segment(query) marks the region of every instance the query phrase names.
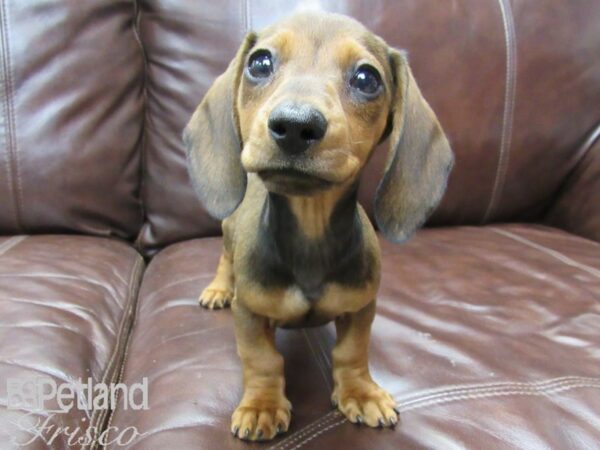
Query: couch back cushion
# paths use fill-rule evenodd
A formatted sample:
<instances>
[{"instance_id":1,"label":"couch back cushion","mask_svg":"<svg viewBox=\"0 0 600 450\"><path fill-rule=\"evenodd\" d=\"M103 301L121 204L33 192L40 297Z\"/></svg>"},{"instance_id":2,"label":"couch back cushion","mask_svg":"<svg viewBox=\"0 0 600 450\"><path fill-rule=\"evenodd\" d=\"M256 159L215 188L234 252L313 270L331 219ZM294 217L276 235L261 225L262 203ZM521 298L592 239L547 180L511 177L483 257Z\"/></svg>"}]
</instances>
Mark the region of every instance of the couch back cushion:
<instances>
[{"instance_id":1,"label":"couch back cushion","mask_svg":"<svg viewBox=\"0 0 600 450\"><path fill-rule=\"evenodd\" d=\"M459 0L447 3L436 0L309 1L227 0L216 2L198 2L194 0L140 0L140 32L148 63L147 93L148 107L146 126L143 197L148 217L140 235L140 243L150 250L182 239L219 233L218 223L208 217L196 197L187 174L181 132L191 114L216 77L223 72L248 29L259 29L300 7L316 7L352 15L396 47L406 49L418 83L442 123L456 154L456 163L445 198L429 223L442 224L478 224L492 221L533 220L540 216L586 150L580 145L597 124L600 113L600 14L600 3L594 0L533 2L526 0ZM363 176L361 198L368 211L385 160L387 147L378 148Z\"/></svg>"},{"instance_id":2,"label":"couch back cushion","mask_svg":"<svg viewBox=\"0 0 600 450\"><path fill-rule=\"evenodd\" d=\"M0 94L2 98L0 106L0 234L55 232L78 232L90 234L135 237L141 227L142 215L139 196L140 174L140 153L138 148L143 124L143 57L132 26L135 13L133 2L126 0L107 1L103 0L14 0L1 2Z\"/></svg>"}]
</instances>

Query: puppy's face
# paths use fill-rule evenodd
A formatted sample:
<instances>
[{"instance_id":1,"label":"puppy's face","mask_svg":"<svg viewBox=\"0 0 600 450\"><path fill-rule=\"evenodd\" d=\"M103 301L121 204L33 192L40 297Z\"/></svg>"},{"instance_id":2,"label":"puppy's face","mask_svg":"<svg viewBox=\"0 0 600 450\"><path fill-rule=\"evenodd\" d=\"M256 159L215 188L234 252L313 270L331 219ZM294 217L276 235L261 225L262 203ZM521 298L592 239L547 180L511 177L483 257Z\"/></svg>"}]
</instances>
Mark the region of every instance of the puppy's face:
<instances>
[{"instance_id":1,"label":"puppy's face","mask_svg":"<svg viewBox=\"0 0 600 450\"><path fill-rule=\"evenodd\" d=\"M422 224L441 199L453 160L451 149L437 118L421 94L405 57L354 20L340 15L324 13L304 13L278 23L258 34L249 33L225 73L217 78L196 110L184 131L190 175L200 199L211 215L223 219L235 210L244 197L248 172L257 173L270 191L291 195L309 195L336 186L346 186L356 179L375 145L390 134L389 158L375 198L374 206L375 218L380 229L391 241L404 241Z\"/></svg>"},{"instance_id":2,"label":"puppy's face","mask_svg":"<svg viewBox=\"0 0 600 450\"><path fill-rule=\"evenodd\" d=\"M332 186L348 183L355 179L366 162L372 150L383 136L389 116L393 82L386 44L368 32L359 24L346 18L327 16L327 21L315 15L300 15L266 30L257 37L245 56L237 94L237 110L242 146L241 161L245 171L257 173L269 190L285 194L309 195Z\"/></svg>"}]
</instances>

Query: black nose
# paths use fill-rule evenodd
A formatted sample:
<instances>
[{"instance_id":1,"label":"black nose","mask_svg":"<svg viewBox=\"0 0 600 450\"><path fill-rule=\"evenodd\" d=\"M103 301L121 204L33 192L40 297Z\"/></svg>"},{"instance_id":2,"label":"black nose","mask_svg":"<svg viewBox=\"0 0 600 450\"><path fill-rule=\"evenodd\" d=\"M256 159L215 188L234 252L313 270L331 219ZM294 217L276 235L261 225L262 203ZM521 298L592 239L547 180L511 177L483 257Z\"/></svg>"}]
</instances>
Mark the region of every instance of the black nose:
<instances>
[{"instance_id":1,"label":"black nose","mask_svg":"<svg viewBox=\"0 0 600 450\"><path fill-rule=\"evenodd\" d=\"M327 127L327 122L323 114L313 107L305 104L287 103L279 104L271 113L268 122L269 131L274 140L282 151L291 154L298 154L304 152L313 144L322 139L325 134Z\"/></svg>"}]
</instances>

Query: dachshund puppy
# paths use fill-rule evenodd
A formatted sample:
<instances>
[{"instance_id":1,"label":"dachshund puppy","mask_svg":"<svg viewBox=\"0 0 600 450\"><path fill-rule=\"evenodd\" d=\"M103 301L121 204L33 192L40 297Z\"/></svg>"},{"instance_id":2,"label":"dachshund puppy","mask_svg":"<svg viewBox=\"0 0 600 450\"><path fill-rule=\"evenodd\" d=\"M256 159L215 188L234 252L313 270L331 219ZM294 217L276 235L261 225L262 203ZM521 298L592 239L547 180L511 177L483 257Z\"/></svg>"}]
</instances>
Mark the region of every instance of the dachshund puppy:
<instances>
[{"instance_id":1,"label":"dachshund puppy","mask_svg":"<svg viewBox=\"0 0 600 450\"><path fill-rule=\"evenodd\" d=\"M338 339L332 353L334 388L330 399L350 421L374 427L396 425L398 418L395 400L372 380L368 366L368 346L380 276L380 250L373 226L356 198L361 171L378 143L390 136L390 155L375 198L375 218L380 231L392 242L403 242L422 224L441 199L454 157L438 120L422 96L404 56L349 17L318 12L297 14L258 33L249 33L225 73L216 80L193 115L184 132L190 173L198 194L209 214L223 220L224 249L213 281L200 296L200 305L212 309L232 304L238 353L243 365L244 396L232 416L231 433L245 440L268 440L288 429L291 405L285 394L283 360L274 343L275 328L315 326L335 321Z\"/></svg>"}]
</instances>

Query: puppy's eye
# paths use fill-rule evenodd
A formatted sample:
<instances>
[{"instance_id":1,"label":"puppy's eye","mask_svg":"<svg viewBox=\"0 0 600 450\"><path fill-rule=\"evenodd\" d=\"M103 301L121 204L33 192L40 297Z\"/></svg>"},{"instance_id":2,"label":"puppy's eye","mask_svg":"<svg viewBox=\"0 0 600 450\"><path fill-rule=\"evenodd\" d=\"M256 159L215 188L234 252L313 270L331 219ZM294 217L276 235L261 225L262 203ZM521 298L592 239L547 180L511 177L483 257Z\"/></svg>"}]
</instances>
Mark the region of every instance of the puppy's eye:
<instances>
[{"instance_id":1,"label":"puppy's eye","mask_svg":"<svg viewBox=\"0 0 600 450\"><path fill-rule=\"evenodd\" d=\"M382 84L381 77L376 69L369 65L364 64L357 69L350 80L350 86L368 97L374 98L380 92Z\"/></svg>"},{"instance_id":2,"label":"puppy's eye","mask_svg":"<svg viewBox=\"0 0 600 450\"><path fill-rule=\"evenodd\" d=\"M249 59L247 69L249 75L253 78L257 79L261 79L268 78L273 72L273 62L271 53L267 50L259 50L252 54Z\"/></svg>"}]
</instances>

